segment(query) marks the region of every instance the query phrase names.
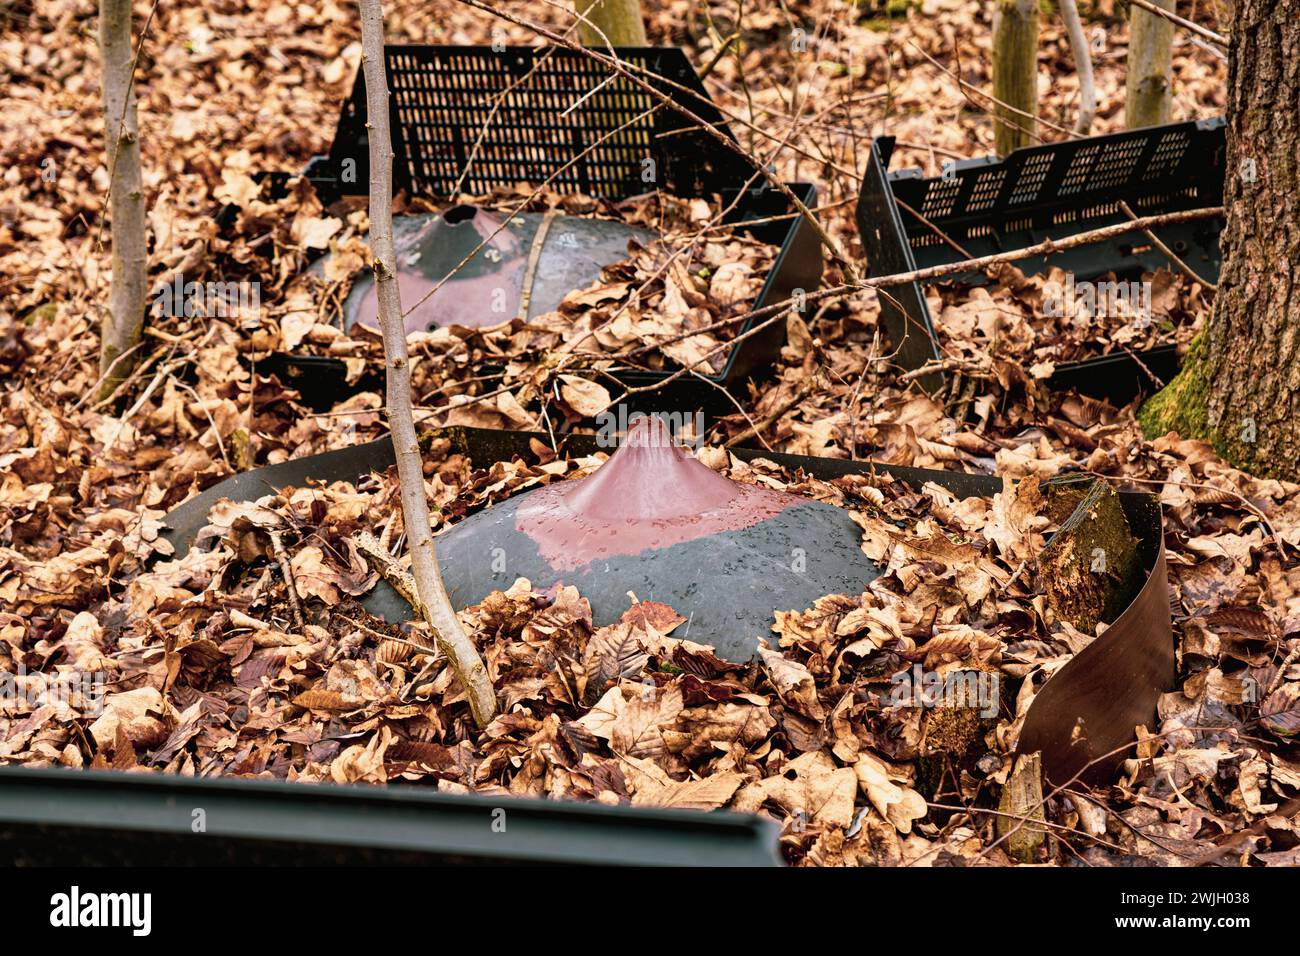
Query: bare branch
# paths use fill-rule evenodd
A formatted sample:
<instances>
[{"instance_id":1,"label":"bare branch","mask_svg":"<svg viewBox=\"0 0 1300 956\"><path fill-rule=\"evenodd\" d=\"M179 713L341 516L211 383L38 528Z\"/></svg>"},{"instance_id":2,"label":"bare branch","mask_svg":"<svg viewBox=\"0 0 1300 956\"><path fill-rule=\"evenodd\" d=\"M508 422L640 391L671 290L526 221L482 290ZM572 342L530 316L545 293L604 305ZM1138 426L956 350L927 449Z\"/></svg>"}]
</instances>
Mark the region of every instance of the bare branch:
<instances>
[{"instance_id":1,"label":"bare branch","mask_svg":"<svg viewBox=\"0 0 1300 956\"><path fill-rule=\"evenodd\" d=\"M1229 47L1229 38L1207 28L1203 27L1172 12L1159 7L1147 0L1129 0L1130 3L1186 29L1204 38L1225 48Z\"/></svg>"},{"instance_id":2,"label":"bare branch","mask_svg":"<svg viewBox=\"0 0 1300 956\"><path fill-rule=\"evenodd\" d=\"M753 158L728 135L703 119L691 110L649 83L638 74L644 71L628 65L619 59L593 49L581 46L545 27L477 0L460 0L466 5L529 29L552 43L580 53L601 63L677 113L748 162L754 163ZM828 252L840 265L846 276L852 280L858 276L855 266L815 216L790 188L769 168L755 163L771 187L782 193L816 233ZM655 77L662 84L673 87L680 86L662 77Z\"/></svg>"},{"instance_id":3,"label":"bare branch","mask_svg":"<svg viewBox=\"0 0 1300 956\"><path fill-rule=\"evenodd\" d=\"M1193 270L1149 228L1143 228L1143 232L1152 243L1178 268L1188 277L1197 283L1212 291L1217 291L1217 285L1202 277ZM1140 219L1122 199L1119 204L1121 210L1133 221Z\"/></svg>"}]
</instances>

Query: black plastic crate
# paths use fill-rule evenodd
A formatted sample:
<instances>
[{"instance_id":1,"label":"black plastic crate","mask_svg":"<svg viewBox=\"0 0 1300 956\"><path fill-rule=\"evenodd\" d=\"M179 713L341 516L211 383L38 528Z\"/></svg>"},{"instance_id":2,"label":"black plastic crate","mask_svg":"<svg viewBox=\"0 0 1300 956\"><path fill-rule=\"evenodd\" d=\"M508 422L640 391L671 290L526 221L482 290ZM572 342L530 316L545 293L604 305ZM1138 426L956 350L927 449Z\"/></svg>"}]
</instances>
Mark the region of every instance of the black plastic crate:
<instances>
[{"instance_id":1,"label":"black plastic crate","mask_svg":"<svg viewBox=\"0 0 1300 956\"><path fill-rule=\"evenodd\" d=\"M426 196L486 193L500 184L539 183L555 173L554 189L617 199L646 192L641 163L648 157L656 163L656 181L677 195L694 196L739 185L754 173L750 164L668 106L589 56L568 49L509 46L388 45L385 49L394 155L395 188ZM617 55L637 77L726 134L727 126L680 48L618 48ZM368 145L364 75L358 70L351 96L343 106L328 162L338 181L338 192L362 194L368 190ZM356 176L345 182L343 163L354 160ZM629 119L648 112L629 128L618 131ZM590 147L586 155L565 170L565 164ZM330 174L322 167L312 173L319 180Z\"/></svg>"},{"instance_id":2,"label":"black plastic crate","mask_svg":"<svg viewBox=\"0 0 1300 956\"><path fill-rule=\"evenodd\" d=\"M1018 249L1127 220L1118 203L1124 200L1139 217L1222 204L1225 161L1225 121L1216 117L1018 149L1000 161L990 156L949 164L942 176L925 178L915 169L887 172L894 145L893 136L873 140L855 214L873 277L961 261L962 257L935 229L977 257ZM1152 388L1151 374L1166 382L1179 368L1175 347L1162 346L1141 352L1115 354L1058 365L1047 386L1072 389L1121 404ZM1086 281L1113 271L1120 280L1172 264L1138 229L1100 242L1014 263L1027 274L1040 274L1053 265ZM886 287L880 298L881 317L904 368L916 369L939 357L934 321L918 281ZM1191 269L1212 282L1217 280L1221 263L1218 238L1224 224L1220 218L1164 226L1154 231ZM933 392L942 386L942 375L924 376L922 385ZM947 279L977 283L985 277L967 272Z\"/></svg>"},{"instance_id":3,"label":"black plastic crate","mask_svg":"<svg viewBox=\"0 0 1300 956\"><path fill-rule=\"evenodd\" d=\"M578 192L615 200L643 193L653 186L683 198L720 194L731 224L763 219L747 230L780 251L751 310L756 311L791 297L795 289L815 290L824 268L819 238L782 192L755 178L753 166L672 108L583 53L557 48L413 45L392 45L385 47L394 153L394 186L414 196L449 198L454 192L480 194L501 186L548 181L559 192ZM771 367L785 339L784 323L776 322L730 349L724 369L713 375L682 375L663 390L630 399L629 409L693 411L731 407L717 386L731 387ZM366 194L369 180L364 78L359 70L350 98L344 103L330 155L314 159L304 172L326 203L343 196ZM632 72L731 139L732 135L683 52L675 48L619 48L616 53ZM614 375L627 386L644 386L662 381L677 369L660 372L626 371ZM806 207L815 205L816 191L811 184L793 183L788 186ZM339 396L332 388L304 397L321 405ZM646 160L654 162L654 183L641 179ZM761 318L739 323L734 335L746 334ZM627 119L652 111L623 132L614 133ZM290 377L299 358L284 359ZM322 374L323 366L315 362L310 375Z\"/></svg>"}]
</instances>

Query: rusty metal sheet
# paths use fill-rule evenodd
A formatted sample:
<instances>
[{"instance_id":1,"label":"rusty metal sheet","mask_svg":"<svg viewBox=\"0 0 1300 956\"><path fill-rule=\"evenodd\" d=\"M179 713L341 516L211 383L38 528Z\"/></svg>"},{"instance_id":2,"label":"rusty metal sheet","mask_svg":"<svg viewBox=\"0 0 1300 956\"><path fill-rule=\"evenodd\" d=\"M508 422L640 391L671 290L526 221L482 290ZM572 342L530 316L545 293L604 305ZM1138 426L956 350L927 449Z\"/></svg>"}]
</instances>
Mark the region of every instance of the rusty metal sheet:
<instances>
[{"instance_id":1,"label":"rusty metal sheet","mask_svg":"<svg viewBox=\"0 0 1300 956\"><path fill-rule=\"evenodd\" d=\"M1117 765L1132 754L1137 725L1152 727L1158 697L1173 687L1175 675L1174 647L1164 545L1161 540L1155 563L1135 599L1108 629L1051 676L1033 700L1019 736L1018 753L1042 752L1044 778L1054 786L1066 786L1072 782L1093 783L1109 779Z\"/></svg>"}]
</instances>

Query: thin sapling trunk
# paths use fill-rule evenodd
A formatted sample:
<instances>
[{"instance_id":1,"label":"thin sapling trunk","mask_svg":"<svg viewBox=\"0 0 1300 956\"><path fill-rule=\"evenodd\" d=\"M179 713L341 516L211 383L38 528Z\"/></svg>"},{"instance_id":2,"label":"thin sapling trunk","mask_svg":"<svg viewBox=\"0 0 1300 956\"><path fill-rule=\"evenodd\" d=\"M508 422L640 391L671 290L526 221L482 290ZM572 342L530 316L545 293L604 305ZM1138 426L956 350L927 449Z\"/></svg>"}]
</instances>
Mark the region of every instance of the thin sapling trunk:
<instances>
[{"instance_id":1,"label":"thin sapling trunk","mask_svg":"<svg viewBox=\"0 0 1300 956\"><path fill-rule=\"evenodd\" d=\"M993 65L994 127L996 153L1003 157L1014 149L1033 144L1037 103L1037 46L1039 27L1039 10L1036 0L998 0L994 16Z\"/></svg>"},{"instance_id":2,"label":"thin sapling trunk","mask_svg":"<svg viewBox=\"0 0 1300 956\"><path fill-rule=\"evenodd\" d=\"M639 0L575 0L575 9L580 16L579 35L584 45L596 47L645 46L648 44Z\"/></svg>"},{"instance_id":3,"label":"thin sapling trunk","mask_svg":"<svg viewBox=\"0 0 1300 956\"><path fill-rule=\"evenodd\" d=\"M1126 124L1129 129L1163 124L1169 122L1172 98L1171 80L1173 24L1167 19L1133 6L1130 10L1130 32L1126 78ZM1174 0L1152 0L1153 4L1170 12L1174 11Z\"/></svg>"},{"instance_id":4,"label":"thin sapling trunk","mask_svg":"<svg viewBox=\"0 0 1300 956\"><path fill-rule=\"evenodd\" d=\"M1087 136L1096 114L1096 92L1089 45L1084 33L1083 27L1075 0L1058 0L1063 22L1066 28L1073 57L1075 61L1080 85L1080 101L1079 114L1073 129L1078 134Z\"/></svg>"},{"instance_id":5,"label":"thin sapling trunk","mask_svg":"<svg viewBox=\"0 0 1300 956\"><path fill-rule=\"evenodd\" d=\"M369 199L370 237L379 316L385 356L388 412L398 472L403 519L411 551L412 574L420 603L416 608L433 632L439 648L451 662L468 700L476 724L484 728L496 714L495 693L480 655L462 628L445 589L437 560L424 482L423 465L413 418L409 362L396 271L392 221L392 153L387 82L384 58L383 17L379 0L359 0L362 24L363 68L366 86L371 180Z\"/></svg>"},{"instance_id":6,"label":"thin sapling trunk","mask_svg":"<svg viewBox=\"0 0 1300 956\"><path fill-rule=\"evenodd\" d=\"M100 0L99 40L102 62L104 107L108 169L110 173L111 257L112 277L108 308L101 325L100 386L97 399L111 395L129 374L139 358L133 351L140 341L143 328L146 294L146 216L142 179L136 100L132 84L131 0Z\"/></svg>"}]
</instances>

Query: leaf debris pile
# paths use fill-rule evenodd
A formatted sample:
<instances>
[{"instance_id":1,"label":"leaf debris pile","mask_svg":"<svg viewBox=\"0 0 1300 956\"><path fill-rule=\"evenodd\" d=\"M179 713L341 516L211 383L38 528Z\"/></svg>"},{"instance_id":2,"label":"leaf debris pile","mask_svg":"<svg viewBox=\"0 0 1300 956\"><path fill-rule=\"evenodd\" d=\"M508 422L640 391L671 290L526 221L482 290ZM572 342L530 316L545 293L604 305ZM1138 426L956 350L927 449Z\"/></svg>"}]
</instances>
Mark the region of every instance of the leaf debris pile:
<instances>
[{"instance_id":1,"label":"leaf debris pile","mask_svg":"<svg viewBox=\"0 0 1300 956\"><path fill-rule=\"evenodd\" d=\"M920 793L917 760L933 770L955 744L944 717L898 697L892 676L918 662L942 675L974 668L1015 680L1082 647L1089 639L1040 609L1029 587L999 594L1017 565L1032 558L1050 527L1030 513L1036 480L992 498L959 500L935 485L914 491L884 476L800 481L761 461L747 466L719 449L705 449L701 459L735 477L804 493L848 507L863 529L865 550L887 570L861 595L829 595L811 608L776 611L770 649L751 667L722 662L703 641L673 636L690 612L650 601L632 603L620 622L596 629L587 602L570 586L544 597L523 580L462 613L484 654L504 711L482 734L474 729L457 684L419 625L396 629L370 617L355 601L375 580L349 539L373 514L397 515L395 476L289 491L251 504L217 504L197 549L134 575L124 593L74 617L61 635L30 651L60 660L50 671L101 669L112 677L102 714L45 704L8 725L7 756L24 762L159 769L192 775L231 774L343 782L427 781L445 789L700 808L733 807L809 817L786 841L792 860L905 863L953 853ZM430 491L445 520L547 481L588 472L598 460L559 461L541 445L538 465L504 461L478 471L443 440L433 449ZM954 756L971 765L953 784L976 802L1006 773L1006 748L1033 693L989 700L989 718ZM272 533L287 542L293 586L308 621L300 628L273 550ZM20 611L40 598L21 585L14 598ZM870 839L844 843L849 829Z\"/></svg>"},{"instance_id":2,"label":"leaf debris pile","mask_svg":"<svg viewBox=\"0 0 1300 956\"><path fill-rule=\"evenodd\" d=\"M1140 352L1162 345L1175 345L1183 355L1212 307L1213 294L1182 273L1164 269L1130 280L1118 280L1113 273L1079 283L1056 267L1041 275L1026 276L1012 265L993 270L996 280L986 287L943 282L925 290L943 349L973 363L983 355L1016 361L1037 378L1047 378L1057 365L1107 355L1117 351Z\"/></svg>"}]
</instances>

